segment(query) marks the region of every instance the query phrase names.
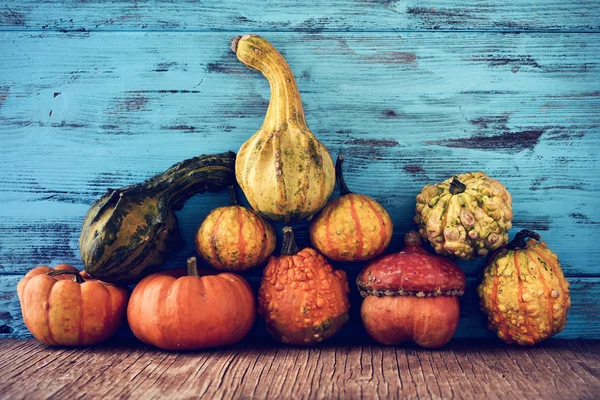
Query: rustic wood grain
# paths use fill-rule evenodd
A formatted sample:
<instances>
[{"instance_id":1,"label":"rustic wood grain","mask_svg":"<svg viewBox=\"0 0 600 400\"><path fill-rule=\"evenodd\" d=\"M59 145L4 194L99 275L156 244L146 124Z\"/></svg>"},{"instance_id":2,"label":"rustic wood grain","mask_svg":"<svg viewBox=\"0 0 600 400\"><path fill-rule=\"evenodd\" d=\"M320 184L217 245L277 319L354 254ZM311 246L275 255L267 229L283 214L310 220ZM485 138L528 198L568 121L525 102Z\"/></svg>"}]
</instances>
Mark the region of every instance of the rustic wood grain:
<instances>
[{"instance_id":1,"label":"rustic wood grain","mask_svg":"<svg viewBox=\"0 0 600 400\"><path fill-rule=\"evenodd\" d=\"M4 398L16 399L75 398L188 398L192 397L223 398L451 398L469 399L484 398L496 399L509 398L580 399L595 398L600 388L600 362L595 355L600 354L600 343L596 341L570 341L552 340L532 348L508 347L480 340L456 341L439 350L427 350L414 347L389 347L372 344L358 345L317 346L312 348L285 347L267 347L248 343L230 348L191 353L173 353L163 352L132 342L113 342L100 346L83 349L50 348L32 340L0 340L0 392Z\"/></svg>"},{"instance_id":2,"label":"rustic wood grain","mask_svg":"<svg viewBox=\"0 0 600 400\"><path fill-rule=\"evenodd\" d=\"M600 296L600 278L569 278L572 302L571 308L568 315L567 326L557 337L565 339L586 338L596 338L600 329L600 311L595 303ZM22 319L20 306L16 292L16 284L21 277L17 275L0 275L0 338L31 337ZM495 334L487 330L485 318L479 307L479 299L476 293L476 288L479 282L477 278L468 278L466 291L464 296L460 298L460 305L461 309L459 325L454 338L483 337L495 340ZM350 296L351 303L350 320L332 341L346 341L360 339L369 340L360 318L360 305L362 300L354 283L354 278L357 272L350 269L346 269L350 278L351 291ZM249 337L277 344L266 331L263 320L257 319ZM128 327L125 326L115 334L117 338L125 339L134 337ZM252 276L246 277L256 294L260 282L260 278Z\"/></svg>"},{"instance_id":3,"label":"rustic wood grain","mask_svg":"<svg viewBox=\"0 0 600 400\"><path fill-rule=\"evenodd\" d=\"M598 273L600 219L598 170L600 138L599 34L504 34L426 33L333 34L273 33L268 37L284 52L296 74L312 130L335 153L347 155L347 180L352 189L374 196L389 210L396 227L390 252L401 248L401 235L413 228L414 198L422 186L468 170L483 170L504 183L513 194L515 220L513 233L522 227L537 230L560 257L567 276L592 276ZM81 220L90 204L109 187L118 187L143 180L182 159L200 154L236 150L261 124L269 97L267 81L238 62L227 46L232 33L77 33L72 34L0 32L0 47L7 50L0 73L4 96L0 111L0 128L6 149L0 161L0 272L22 274L37 263L78 262L77 241ZM209 210L226 202L226 193L197 196L179 214L186 255L193 251L193 233ZM472 277L480 271L481 262L460 264ZM307 244L306 223L298 226L299 242Z\"/></svg>"},{"instance_id":4,"label":"rustic wood grain","mask_svg":"<svg viewBox=\"0 0 600 400\"><path fill-rule=\"evenodd\" d=\"M119 30L235 30L287 31L296 30L314 32L330 31L455 30L539 30L596 31L600 29L599 1L561 1L557 0L535 1L528 0L508 1L491 0L484 2L442 0L425 2L420 1L374 0L282 1L232 0L217 3L194 0L183 2L159 1L132 3L126 0L100 1L85 1L69 0L58 2L42 1L22 2L11 0L4 2L0 11L0 28L21 30L26 29L76 31Z\"/></svg>"}]
</instances>

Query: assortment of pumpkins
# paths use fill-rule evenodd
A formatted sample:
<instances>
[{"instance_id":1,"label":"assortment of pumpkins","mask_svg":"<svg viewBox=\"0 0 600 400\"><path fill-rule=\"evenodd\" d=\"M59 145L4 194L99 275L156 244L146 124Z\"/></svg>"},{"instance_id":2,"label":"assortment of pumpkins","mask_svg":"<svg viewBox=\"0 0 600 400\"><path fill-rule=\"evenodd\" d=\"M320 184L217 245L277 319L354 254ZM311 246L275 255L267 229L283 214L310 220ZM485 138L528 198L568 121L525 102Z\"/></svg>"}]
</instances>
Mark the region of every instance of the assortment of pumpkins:
<instances>
[{"instance_id":1,"label":"assortment of pumpkins","mask_svg":"<svg viewBox=\"0 0 600 400\"><path fill-rule=\"evenodd\" d=\"M382 256L392 237L393 224L385 208L371 197L350 192L342 175L343 157L338 157L335 167L327 149L308 129L295 79L285 59L267 40L253 34L233 39L231 45L241 63L264 74L271 86L271 101L262 127L240 148L237 157L232 152L189 159L140 184L109 191L92 206L85 217L79 242L85 273L69 265L35 267L17 285L25 324L37 339L50 345L90 345L110 338L126 318L137 339L165 350L192 350L234 344L250 332L258 310L272 336L283 343L303 346L320 342L339 332L348 320L350 289L345 271L333 268L327 259L350 262L370 260L359 273L356 284L363 298L360 315L368 334L380 343L394 345L409 340L429 349L442 346L450 340L458 327L460 312L458 297L465 292L465 275L451 257L465 260L489 256L478 291L490 327L504 342L532 345L563 330L570 304L569 289L556 255L532 231L522 231L508 244L508 232L512 225L512 196L501 183L480 172L457 175L441 183L425 186L417 196L415 221L420 231L408 231L402 252ZM196 257L188 258L187 267L153 273L180 243L175 213L191 195L229 187L232 204L212 210L199 227L195 239L197 254L212 270L198 268ZM298 249L292 228L286 226L280 256L272 256L276 246L275 230L268 220L285 222L311 219L309 231L313 248ZM266 263L257 298L240 272ZM235 179L253 208L239 205L235 193ZM137 283L132 293L114 285ZM427 253L420 241L427 241L438 255ZM329 202L336 180L341 194Z\"/></svg>"}]
</instances>

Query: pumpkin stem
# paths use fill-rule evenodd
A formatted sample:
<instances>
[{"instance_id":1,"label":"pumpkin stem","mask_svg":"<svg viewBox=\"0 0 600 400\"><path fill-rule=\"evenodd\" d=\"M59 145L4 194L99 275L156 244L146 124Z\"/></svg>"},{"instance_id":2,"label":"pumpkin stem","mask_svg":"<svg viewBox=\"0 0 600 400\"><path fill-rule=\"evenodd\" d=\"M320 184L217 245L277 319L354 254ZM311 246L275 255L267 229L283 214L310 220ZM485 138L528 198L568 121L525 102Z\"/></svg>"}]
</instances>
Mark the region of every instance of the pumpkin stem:
<instances>
[{"instance_id":1,"label":"pumpkin stem","mask_svg":"<svg viewBox=\"0 0 600 400\"><path fill-rule=\"evenodd\" d=\"M230 198L230 205L234 206L239 204L236 193L236 189L234 184L233 184L228 187Z\"/></svg>"},{"instance_id":2,"label":"pumpkin stem","mask_svg":"<svg viewBox=\"0 0 600 400\"><path fill-rule=\"evenodd\" d=\"M196 257L191 257L187 259L187 276L192 276L199 277L198 269L197 265L197 261Z\"/></svg>"},{"instance_id":3,"label":"pumpkin stem","mask_svg":"<svg viewBox=\"0 0 600 400\"><path fill-rule=\"evenodd\" d=\"M237 51L238 44L241 38L243 38L240 36L238 36L231 39L230 40L230 47L235 54Z\"/></svg>"},{"instance_id":4,"label":"pumpkin stem","mask_svg":"<svg viewBox=\"0 0 600 400\"><path fill-rule=\"evenodd\" d=\"M281 255L293 255L299 252L299 249L296 244L295 239L294 233L292 228L288 226L283 228L284 239L283 237L283 243L281 251Z\"/></svg>"},{"instance_id":5,"label":"pumpkin stem","mask_svg":"<svg viewBox=\"0 0 600 400\"><path fill-rule=\"evenodd\" d=\"M346 184L344 179L342 170L344 159L343 155L338 155L336 162L335 168L337 185L338 185L340 191L340 195L344 195L352 193L348 188Z\"/></svg>"},{"instance_id":6,"label":"pumpkin stem","mask_svg":"<svg viewBox=\"0 0 600 400\"><path fill-rule=\"evenodd\" d=\"M54 277L59 275L68 274L72 274L73 276L73 281L79 283L77 284L81 284L85 282L85 281L78 272L62 270L56 270L45 274L52 277Z\"/></svg>"},{"instance_id":7,"label":"pumpkin stem","mask_svg":"<svg viewBox=\"0 0 600 400\"><path fill-rule=\"evenodd\" d=\"M452 182L451 181L449 190L452 195L454 195L462 193L466 190L466 185L459 181L457 177L455 176L454 175Z\"/></svg>"},{"instance_id":8,"label":"pumpkin stem","mask_svg":"<svg viewBox=\"0 0 600 400\"><path fill-rule=\"evenodd\" d=\"M514 238L505 248L513 250L516 249L521 249L526 248L526 238L532 238L538 241L541 239L541 236L535 232L525 229L517 233Z\"/></svg>"},{"instance_id":9,"label":"pumpkin stem","mask_svg":"<svg viewBox=\"0 0 600 400\"><path fill-rule=\"evenodd\" d=\"M421 246L422 243L420 233L414 230L410 230L412 231L407 232L404 237L405 246L408 247Z\"/></svg>"}]
</instances>

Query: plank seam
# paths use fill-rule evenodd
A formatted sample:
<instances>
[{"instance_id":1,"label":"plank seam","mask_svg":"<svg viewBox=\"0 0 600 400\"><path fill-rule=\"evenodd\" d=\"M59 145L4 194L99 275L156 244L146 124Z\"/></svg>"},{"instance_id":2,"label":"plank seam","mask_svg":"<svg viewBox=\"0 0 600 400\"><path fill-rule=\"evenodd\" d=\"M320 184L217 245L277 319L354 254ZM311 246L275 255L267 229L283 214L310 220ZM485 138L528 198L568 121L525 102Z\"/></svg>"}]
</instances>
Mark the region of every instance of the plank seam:
<instances>
[{"instance_id":1,"label":"plank seam","mask_svg":"<svg viewBox=\"0 0 600 400\"><path fill-rule=\"evenodd\" d=\"M529 33L544 34L596 34L600 33L600 29L575 30L545 29L521 29L504 30L484 29L473 30L465 29L381 29L354 30L336 29L325 29L321 30L301 29L215 29L208 28L174 29L94 29L79 28L69 29L62 28L58 29L18 28L0 28L0 32L29 33L68 33L72 34L103 33L224 33L241 34L252 33L256 34L273 33L293 33L317 35L324 34L339 34L344 33L348 34L359 33L363 34L374 33L387 33L391 34L404 33L485 33L512 34L525 34Z\"/></svg>"}]
</instances>

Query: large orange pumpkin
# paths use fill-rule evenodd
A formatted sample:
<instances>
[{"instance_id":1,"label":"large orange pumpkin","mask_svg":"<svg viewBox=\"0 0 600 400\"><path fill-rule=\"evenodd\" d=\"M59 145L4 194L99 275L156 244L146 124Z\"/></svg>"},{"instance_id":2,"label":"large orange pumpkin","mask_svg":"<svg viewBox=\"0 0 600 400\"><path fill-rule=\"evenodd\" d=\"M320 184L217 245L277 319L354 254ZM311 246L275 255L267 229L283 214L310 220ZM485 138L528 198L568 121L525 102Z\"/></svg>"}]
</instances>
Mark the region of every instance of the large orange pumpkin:
<instances>
[{"instance_id":1,"label":"large orange pumpkin","mask_svg":"<svg viewBox=\"0 0 600 400\"><path fill-rule=\"evenodd\" d=\"M132 293L127 312L129 324L135 336L144 342L166 350L193 350L233 344L246 336L252 327L255 317L255 301L251 288L244 278L234 273L214 273L206 270L198 271L195 257L188 259L187 277L184 268L163 271L147 276L137 285Z\"/></svg>"},{"instance_id":2,"label":"large orange pumpkin","mask_svg":"<svg viewBox=\"0 0 600 400\"><path fill-rule=\"evenodd\" d=\"M488 319L488 328L496 332L499 338L508 343L516 343L522 345L534 345L562 331L566 325L567 315L571 302L569 292L569 283L565 278L556 254L550 250L537 233L527 230L523 230L516 234L514 240L490 258L483 272L483 279L478 289L482 308Z\"/></svg>"},{"instance_id":3,"label":"large orange pumpkin","mask_svg":"<svg viewBox=\"0 0 600 400\"><path fill-rule=\"evenodd\" d=\"M66 346L79 346L95 344L104 341L113 335L123 322L127 306L128 292L122 288L89 278L85 273L80 274L76 268L67 264L60 264L54 269L47 266L40 266L28 272L18 284L17 289L24 321L30 332L39 340L49 345Z\"/></svg>"},{"instance_id":4,"label":"large orange pumpkin","mask_svg":"<svg viewBox=\"0 0 600 400\"><path fill-rule=\"evenodd\" d=\"M425 348L435 348L443 346L451 339L457 328L460 314L458 296L462 295L466 284L465 275L456 263L443 257L427 253L422 247L419 232L411 231L405 235L405 249L398 253L385 256L370 262L361 272L357 278L357 285L361 294L365 298L361 307L361 316L368 334L382 344L393 345L410 340Z\"/></svg>"},{"instance_id":5,"label":"large orange pumpkin","mask_svg":"<svg viewBox=\"0 0 600 400\"><path fill-rule=\"evenodd\" d=\"M310 247L299 251L296 245L292 228L286 227L284 231L284 242L280 257L271 257L263 275L258 298L260 316L265 319L267 330L278 340L284 343L300 345L314 344L330 337L339 331L347 321L350 306L348 298L349 289L346 273L342 270L334 270L323 256Z\"/></svg>"},{"instance_id":6,"label":"large orange pumpkin","mask_svg":"<svg viewBox=\"0 0 600 400\"><path fill-rule=\"evenodd\" d=\"M203 260L216 269L235 272L247 270L265 262L275 249L276 241L274 229L271 224L259 215L252 209L239 205L235 193L235 188L230 186L231 205L217 208L211 211L200 226L196 234L195 242L197 252Z\"/></svg>"},{"instance_id":7,"label":"large orange pumpkin","mask_svg":"<svg viewBox=\"0 0 600 400\"><path fill-rule=\"evenodd\" d=\"M338 261L359 261L371 259L381 254L390 242L393 230L393 224L387 211L375 200L368 196L350 192L344 180L342 169L344 158L339 155L336 164L336 179L340 192L340 196L331 201L313 220L310 226L310 236L312 244L327 258Z\"/></svg>"}]
</instances>

